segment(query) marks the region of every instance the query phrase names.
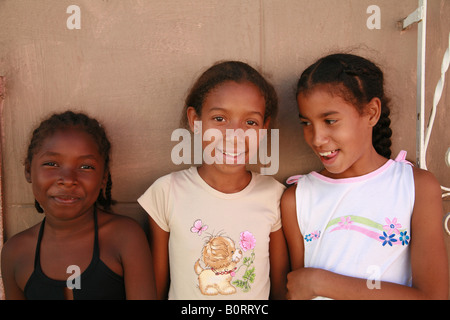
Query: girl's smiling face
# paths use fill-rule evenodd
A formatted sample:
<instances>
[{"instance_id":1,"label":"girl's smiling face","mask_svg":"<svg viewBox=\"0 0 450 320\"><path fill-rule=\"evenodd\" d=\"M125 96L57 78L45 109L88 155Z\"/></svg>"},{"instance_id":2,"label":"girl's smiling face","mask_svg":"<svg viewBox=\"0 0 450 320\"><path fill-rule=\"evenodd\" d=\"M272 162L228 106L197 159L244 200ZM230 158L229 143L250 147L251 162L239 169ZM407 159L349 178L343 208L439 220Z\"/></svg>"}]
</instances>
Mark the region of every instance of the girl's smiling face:
<instances>
[{"instance_id":1,"label":"girl's smiling face","mask_svg":"<svg viewBox=\"0 0 450 320\"><path fill-rule=\"evenodd\" d=\"M368 173L373 169L369 160L375 151L372 145L372 129L378 120L378 116L373 114L377 107L378 100L374 100L365 108L369 111L361 113L354 106L337 95L333 95L325 87L319 87L306 94L300 93L297 98L300 117L303 127L304 138L307 143L321 160L326 170L324 174L334 178L344 178L358 176Z\"/></svg>"},{"instance_id":2,"label":"girl's smiling face","mask_svg":"<svg viewBox=\"0 0 450 320\"><path fill-rule=\"evenodd\" d=\"M31 164L27 165L25 169L26 178L32 185L34 195L46 214L51 215L63 220L72 219L86 212L93 206L106 182L107 174L105 170L105 159L100 155L97 144L89 134L75 127L58 130L44 140L41 146L33 156Z\"/></svg>"},{"instance_id":3,"label":"girl's smiling face","mask_svg":"<svg viewBox=\"0 0 450 320\"><path fill-rule=\"evenodd\" d=\"M192 131L196 131L194 121L201 121L202 125L202 137L205 137L206 130L211 129L217 129L221 134L224 140L212 141L203 141L203 150L211 152L215 164L221 164L229 166L241 166L249 161L251 151L255 152L259 145L259 129L267 129L269 123L269 119L264 119L265 111L265 100L260 90L253 84L249 82L238 83L233 81L228 81L221 84L209 92L202 106L202 111L200 116L196 114L194 108L188 108L188 115L189 121ZM244 133L250 129L255 130L255 140L248 137L254 137L247 132L245 136L239 133ZM227 134L227 130L236 134L239 138L235 138ZM251 142L257 145L250 146Z\"/></svg>"}]
</instances>

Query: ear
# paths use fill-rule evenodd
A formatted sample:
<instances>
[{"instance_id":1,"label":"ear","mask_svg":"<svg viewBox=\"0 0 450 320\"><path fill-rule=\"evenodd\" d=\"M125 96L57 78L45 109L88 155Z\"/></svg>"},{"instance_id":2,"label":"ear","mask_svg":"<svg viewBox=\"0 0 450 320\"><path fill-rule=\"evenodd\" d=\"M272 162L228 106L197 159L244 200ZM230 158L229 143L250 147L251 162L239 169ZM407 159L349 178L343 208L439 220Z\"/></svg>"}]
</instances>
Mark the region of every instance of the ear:
<instances>
[{"instance_id":1,"label":"ear","mask_svg":"<svg viewBox=\"0 0 450 320\"><path fill-rule=\"evenodd\" d=\"M366 115L368 116L368 120L369 126L373 127L377 124L381 114L381 101L379 98L375 97L366 105Z\"/></svg>"},{"instance_id":2,"label":"ear","mask_svg":"<svg viewBox=\"0 0 450 320\"><path fill-rule=\"evenodd\" d=\"M197 113L194 107L188 107L187 109L187 113L188 123L191 130L191 131L195 133L195 121L200 121L200 117Z\"/></svg>"},{"instance_id":3,"label":"ear","mask_svg":"<svg viewBox=\"0 0 450 320\"><path fill-rule=\"evenodd\" d=\"M30 183L32 182L31 177L31 164L27 161L25 164L25 170L24 168L25 177L27 182Z\"/></svg>"}]
</instances>

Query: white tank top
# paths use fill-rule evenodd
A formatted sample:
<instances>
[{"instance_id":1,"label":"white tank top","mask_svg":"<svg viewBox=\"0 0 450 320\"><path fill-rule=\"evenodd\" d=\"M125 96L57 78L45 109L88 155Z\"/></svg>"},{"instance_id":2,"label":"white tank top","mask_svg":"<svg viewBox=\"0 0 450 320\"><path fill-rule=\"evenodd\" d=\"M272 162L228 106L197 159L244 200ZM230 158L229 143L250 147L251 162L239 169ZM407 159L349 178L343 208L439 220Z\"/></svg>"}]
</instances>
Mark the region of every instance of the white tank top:
<instances>
[{"instance_id":1,"label":"white tank top","mask_svg":"<svg viewBox=\"0 0 450 320\"><path fill-rule=\"evenodd\" d=\"M299 227L304 239L305 252L304 259L305 266L325 269L339 274L366 279L376 288L377 280L391 282L411 286L411 275L409 243L411 239L410 225L415 196L412 166L404 160L406 152L401 152L395 161L390 159L380 168L363 176L344 179L332 179L315 172L292 179L291 181L298 179L296 193L296 204Z\"/></svg>"}]
</instances>

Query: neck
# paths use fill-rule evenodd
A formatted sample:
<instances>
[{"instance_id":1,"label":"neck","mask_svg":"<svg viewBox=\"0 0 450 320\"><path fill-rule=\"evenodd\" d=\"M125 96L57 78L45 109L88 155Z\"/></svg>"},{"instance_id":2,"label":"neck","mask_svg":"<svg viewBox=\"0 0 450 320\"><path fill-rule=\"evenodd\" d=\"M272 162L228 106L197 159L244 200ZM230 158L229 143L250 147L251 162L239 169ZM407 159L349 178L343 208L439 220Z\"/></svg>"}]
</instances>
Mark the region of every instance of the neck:
<instances>
[{"instance_id":1,"label":"neck","mask_svg":"<svg viewBox=\"0 0 450 320\"><path fill-rule=\"evenodd\" d=\"M369 149L369 152L360 157L352 166L345 171L341 173L336 174L328 172L326 169L322 170L321 174L330 178L336 179L340 179L357 177L365 175L370 173L380 168L386 163L388 159L378 154L373 147Z\"/></svg>"},{"instance_id":2,"label":"neck","mask_svg":"<svg viewBox=\"0 0 450 320\"><path fill-rule=\"evenodd\" d=\"M225 193L235 193L243 190L250 182L252 178L252 175L250 171L246 170L244 166L237 168L233 168L236 170L220 170L211 165L203 165L197 169L200 176L208 185L220 192Z\"/></svg>"},{"instance_id":3,"label":"neck","mask_svg":"<svg viewBox=\"0 0 450 320\"><path fill-rule=\"evenodd\" d=\"M55 237L62 238L69 236L70 237L75 234L84 232L87 230L91 230L93 226L94 212L96 210L93 205L83 214L79 216L72 219L68 220L59 219L55 217L50 215L46 215L45 224L45 232L47 235L51 235Z\"/></svg>"}]
</instances>

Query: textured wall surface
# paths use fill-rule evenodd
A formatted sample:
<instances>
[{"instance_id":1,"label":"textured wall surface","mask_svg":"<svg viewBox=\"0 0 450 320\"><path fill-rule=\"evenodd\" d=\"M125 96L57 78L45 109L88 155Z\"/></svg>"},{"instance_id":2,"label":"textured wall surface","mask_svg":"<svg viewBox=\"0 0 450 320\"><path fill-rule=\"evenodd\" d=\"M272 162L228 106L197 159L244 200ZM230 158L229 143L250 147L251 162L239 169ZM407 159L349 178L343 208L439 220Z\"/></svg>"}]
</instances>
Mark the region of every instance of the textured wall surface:
<instances>
[{"instance_id":1,"label":"textured wall surface","mask_svg":"<svg viewBox=\"0 0 450 320\"><path fill-rule=\"evenodd\" d=\"M408 158L414 161L416 152L416 89L417 25L401 32L397 23L417 8L417 0L226 0L115 1L111 0L0 0L0 76L4 77L6 90L1 116L2 199L1 210L5 239L43 219L34 209L31 187L24 179L23 161L31 131L40 121L52 113L69 109L84 110L104 123L113 146L112 164L113 198L119 202L114 211L135 217L145 226L146 217L135 201L155 179L174 170L184 169L188 165L178 166L171 161L171 150L177 143L170 140L173 130L178 128L185 96L196 77L214 61L229 59L243 60L259 68L276 87L280 100L279 116L274 126L280 130L279 169L274 177L283 182L290 176L320 169L320 164L303 140L298 121L294 91L295 83L303 69L323 55L337 51L345 51L363 55L377 62L385 72L387 91L392 101L393 156L403 149L408 151ZM450 2L446 0L432 0L428 7L426 91L427 112L431 104L450 30ZM428 167L444 185L450 186L450 168L444 163L444 156L450 145L450 87L446 82L428 153ZM80 10L80 29L68 29L73 13L65 11L74 3ZM379 28L369 28L374 13L367 9L373 5L379 7ZM450 201L444 201L445 212L450 212Z\"/></svg>"}]
</instances>

